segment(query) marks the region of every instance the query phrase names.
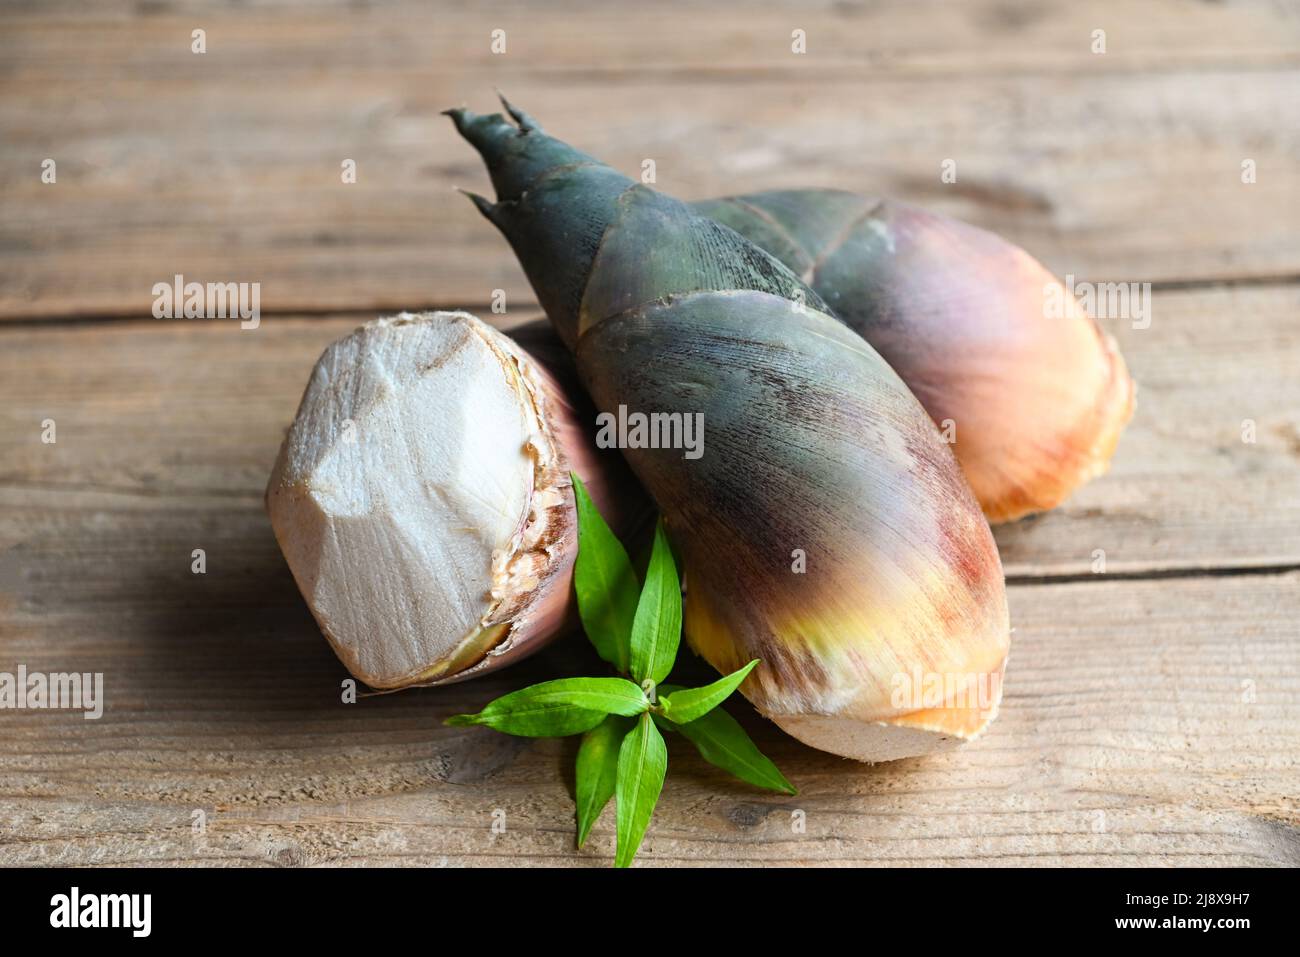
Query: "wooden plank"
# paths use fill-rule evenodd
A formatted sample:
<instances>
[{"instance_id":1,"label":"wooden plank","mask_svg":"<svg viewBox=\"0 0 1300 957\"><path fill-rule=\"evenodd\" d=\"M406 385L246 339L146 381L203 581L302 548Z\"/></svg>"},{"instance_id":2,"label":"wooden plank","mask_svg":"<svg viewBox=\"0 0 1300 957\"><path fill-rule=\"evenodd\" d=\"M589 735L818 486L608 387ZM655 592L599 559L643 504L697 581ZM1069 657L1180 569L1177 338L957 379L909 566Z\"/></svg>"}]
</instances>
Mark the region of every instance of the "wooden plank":
<instances>
[{"instance_id":1,"label":"wooden plank","mask_svg":"<svg viewBox=\"0 0 1300 957\"><path fill-rule=\"evenodd\" d=\"M498 287L522 305L531 293L504 243L450 187L483 188L484 172L438 112L451 103L490 108L490 88L501 85L556 132L629 172L653 157L659 187L687 198L766 187L828 185L902 196L1001 231L1062 272L1084 279L1168 282L1300 275L1300 240L1279 211L1300 206L1300 129L1280 122L1300 94L1298 21L1282 6L1153 4L1139 21L1119 2L1095 8L1055 2L1015 8L986 0L941 15L919 4L821 4L794 17L774 5L736 11L670 4L582 10L568 3L526 9L497 4L455 15L404 4L380 8L284 3L249 9L121 3L72 22L68 6L37 4L6 13L0 41L8 94L0 103L0 317L144 314L154 285L179 273L196 280L261 282L263 309L287 312L485 302ZM809 55L787 52L796 19L810 31ZM208 54L189 53L189 33L201 20L208 32ZM1106 55L1088 53L1090 30L1110 23ZM504 24L508 54L492 56L486 36ZM40 182L41 161L58 161L58 183ZM358 162L357 184L339 181L344 158ZM957 161L957 183L940 183L940 163ZM1242 160L1257 162L1258 183L1241 183Z\"/></svg>"},{"instance_id":2,"label":"wooden plank","mask_svg":"<svg viewBox=\"0 0 1300 957\"><path fill-rule=\"evenodd\" d=\"M577 637L513 670L465 685L339 702L343 671L316 632L260 515L227 503L175 505L132 497L133 507L115 508L108 498L62 509L58 526L26 544L17 568L21 581L0 618L0 669L103 671L107 709L97 722L61 712L4 712L0 742L0 865L184 863L299 864L608 864L613 844L612 819L601 820L586 851L573 851L569 778L574 742L514 740L484 729L445 729L441 720L524 683L599 667ZM1012 586L1014 639L1003 713L985 737L955 754L870 767L815 752L783 736L739 703L733 706L761 745L802 791L792 799L757 792L718 773L673 741L671 778L640 858L644 864L953 864L1300 865L1300 645L1296 641L1300 573L1282 575ZM190 575L188 549L197 542L208 547L208 575ZM196 811L206 817L203 834L193 831ZM804 832L791 826L802 810Z\"/></svg>"},{"instance_id":3,"label":"wooden plank","mask_svg":"<svg viewBox=\"0 0 1300 957\"><path fill-rule=\"evenodd\" d=\"M8 525L0 525L0 546L40 536L63 508L95 508L108 521L119 512L144 507L183 511L195 507L238 510L249 528L261 525L261 491L312 364L324 346L368 316L264 319L259 330L240 331L236 322L200 319L0 329L0 495L10 507ZM1104 552L1106 573L1139 574L1214 568L1253 568L1300 565L1300 340L1295 327L1300 288L1287 286L1159 293L1154 297L1150 329L1109 321L1139 385L1138 410L1117 451L1110 473L1082 488L1066 505L1046 515L997 529L1006 572L1015 578L1092 574L1098 548ZM58 443L41 444L41 422L55 420ZM1254 421L1254 443L1242 441L1245 421Z\"/></svg>"},{"instance_id":4,"label":"wooden plank","mask_svg":"<svg viewBox=\"0 0 1300 957\"><path fill-rule=\"evenodd\" d=\"M1175 0L1147 0L1138 16L1125 0L1095 0L1084 6L1052 0L1027 0L1012 7L998 0L971 0L958 6L914 0L804 0L795 6L775 0L745 0L702 5L686 0L662 0L654 4L555 0L527 8L512 0L484 0L449 11L418 0L394 0L362 6L351 0L264 0L234 9L214 0L175 0L149 5L130 0L102 0L90 10L76 0L9 0L3 16L24 33L18 47L23 61L69 60L68 32L85 42L87 68L108 70L137 65L141 60L120 44L93 44L93 34L103 26L129 26L177 67L188 55L190 31L198 24L230 42L222 61L237 69L299 68L323 44L331 45L338 66L428 59L431 68L450 75L472 67L496 72L508 61L511 69L553 74L697 71L719 73L790 71L942 74L1074 71L1087 64L1134 72L1156 69L1296 65L1300 58L1294 42L1299 28L1288 5L1259 0L1193 7ZM794 29L806 32L806 57L794 60L790 44ZM491 51L492 30L507 31L506 62ZM1093 30L1106 30L1105 60L1093 52ZM178 33L186 39L179 47L168 41Z\"/></svg>"},{"instance_id":5,"label":"wooden plank","mask_svg":"<svg viewBox=\"0 0 1300 957\"><path fill-rule=\"evenodd\" d=\"M1300 558L1300 329L1300 288L1293 286L1165 292L1154 295L1150 329L1135 329L1130 321L1102 323L1116 337L1138 385L1137 410L1119 445L1109 473L1083 487L1059 509L996 530L1007 574L1029 576L1095 573L1102 557L1106 574L1295 565Z\"/></svg>"},{"instance_id":6,"label":"wooden plank","mask_svg":"<svg viewBox=\"0 0 1300 957\"><path fill-rule=\"evenodd\" d=\"M600 823L586 852L574 853L567 779L573 742L520 742L485 731L442 728L441 719L526 682L598 666L577 639L502 675L460 686L339 702L344 672L318 633L281 559L261 507L261 486L315 354L356 319L268 319L254 332L223 322L149 322L11 327L0 333L0 670L104 672L107 708L98 722L71 713L6 711L0 719L0 864L219 863L608 864L612 822ZM753 792L675 748L674 775L641 858L647 864L1039 863L1295 865L1300 862L1300 713L1300 572L1164 580L1012 585L1014 636L1004 713L984 739L956 754L876 767L858 766L805 748L736 706L764 748L802 789L794 799ZM1258 498L1282 488L1297 459L1285 426L1294 421L1296 288L1168 294L1159 298L1150 330L1117 330L1143 387L1142 411L1112 476L1095 484L1099 515L1073 514L1053 540L1055 515L1023 529L1022 550L1041 540L1077 550L1086 527L1134 528L1133 548L1232 564L1295 542L1296 508ZM1237 400L1258 406L1260 443L1240 454L1228 448L1212 420L1240 416ZM1245 527L1230 509L1223 525L1169 520L1238 486ZM1140 522L1124 512L1153 486L1168 483ZM191 574L191 549L206 549L207 574ZM40 443L42 419L56 420L57 443ZM805 832L791 829L793 811L804 811ZM193 832L195 811L206 815L205 833ZM1211 468L1197 479L1176 467Z\"/></svg>"},{"instance_id":7,"label":"wooden plank","mask_svg":"<svg viewBox=\"0 0 1300 957\"><path fill-rule=\"evenodd\" d=\"M1257 281L1300 276L1300 244L1285 213L1300 201L1300 131L1278 124L1300 94L1300 23L1286 4L1130 4L976 1L953 9L900 0L702 8L677 0L651 5L485 2L452 15L411 1L372 6L275 0L233 10L203 0L9 3L0 14L0 54L8 95L0 107L0 318L74 319L0 327L0 670L104 672L108 707L98 722L61 712L0 712L0 864L609 864L613 820L601 821L586 852L574 853L569 778L574 742L527 742L440 721L527 682L600 667L576 637L512 671L465 685L339 702L343 671L320 636L282 562L261 507L261 489L312 362L325 344L377 310L485 300L494 287L509 290L514 323L531 297L504 245L447 187L481 185L484 175L436 111L501 85L554 129L629 170L654 157L661 187L687 197L772 185L879 187L998 229L1079 280L1257 280L1236 288L1158 290L1150 329L1108 320L1140 385L1139 409L1111 471L1050 515L998 530L1016 628L1004 712L986 737L956 754L869 768L821 754L782 736L741 703L732 708L802 791L791 799L750 790L675 747L671 780L640 859L655 864L1300 864L1300 378L1300 285ZM263 327L251 332L223 322L82 322L95 316L148 314L152 286L173 275L263 283ZM359 160L358 185L337 182L343 156ZM792 28L808 29L809 55L788 54ZM507 28L510 53L492 57L487 34ZM938 161L957 158L958 184L938 183ZM59 184L39 183L43 157L58 157ZM208 30L209 54L188 53L194 27ZM1105 57L1087 50L1095 27L1109 33ZM208 574L191 574L191 549L206 549ZM1257 185L1238 178L1245 157L1260 165ZM55 420L58 442L42 443L43 420Z\"/></svg>"}]
</instances>

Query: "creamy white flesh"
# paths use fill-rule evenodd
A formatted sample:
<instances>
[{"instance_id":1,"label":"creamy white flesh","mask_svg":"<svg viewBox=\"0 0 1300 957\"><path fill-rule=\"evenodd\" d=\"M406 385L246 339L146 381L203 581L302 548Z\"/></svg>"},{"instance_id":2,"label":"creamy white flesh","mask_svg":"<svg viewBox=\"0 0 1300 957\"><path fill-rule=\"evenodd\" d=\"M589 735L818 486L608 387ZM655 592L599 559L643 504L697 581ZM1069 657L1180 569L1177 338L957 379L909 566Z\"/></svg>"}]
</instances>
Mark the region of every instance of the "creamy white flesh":
<instances>
[{"instance_id":1,"label":"creamy white flesh","mask_svg":"<svg viewBox=\"0 0 1300 957\"><path fill-rule=\"evenodd\" d=\"M317 620L348 668L372 686L390 687L454 673L473 663L505 629L492 619L503 603L537 585L541 556L528 552L544 531L545 520L536 521L535 478L554 451L543 434L535 401L502 337L470 315L443 313L376 320L328 348L316 367L268 487L268 506L275 532L294 575ZM540 498L558 499L555 490L538 489Z\"/></svg>"}]
</instances>

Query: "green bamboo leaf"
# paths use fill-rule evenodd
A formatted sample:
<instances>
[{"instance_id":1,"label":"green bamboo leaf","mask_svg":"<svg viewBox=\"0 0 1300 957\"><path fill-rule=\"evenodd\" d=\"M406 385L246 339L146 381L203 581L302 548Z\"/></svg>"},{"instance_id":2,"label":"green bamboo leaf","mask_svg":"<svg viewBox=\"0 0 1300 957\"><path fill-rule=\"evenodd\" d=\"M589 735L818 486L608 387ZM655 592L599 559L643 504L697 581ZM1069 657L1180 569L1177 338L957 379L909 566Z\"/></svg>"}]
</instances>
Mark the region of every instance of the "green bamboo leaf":
<instances>
[{"instance_id":1,"label":"green bamboo leaf","mask_svg":"<svg viewBox=\"0 0 1300 957\"><path fill-rule=\"evenodd\" d=\"M571 472L578 519L578 553L575 564L574 579L579 612L584 630L601 658L623 673L628 671L630 659L630 639L638 601L638 582L626 550L607 525L579 477Z\"/></svg>"},{"instance_id":2,"label":"green bamboo leaf","mask_svg":"<svg viewBox=\"0 0 1300 957\"><path fill-rule=\"evenodd\" d=\"M623 740L618 756L616 789L617 801L617 832L616 867L626 867L630 865L641 843L652 816L666 775L667 753L665 742L649 713L644 713Z\"/></svg>"},{"instance_id":3,"label":"green bamboo leaf","mask_svg":"<svg viewBox=\"0 0 1300 957\"><path fill-rule=\"evenodd\" d=\"M658 684L668 676L677 654L681 634L682 606L680 584L661 519L656 528L654 545L631 631L631 674L639 683L649 679Z\"/></svg>"},{"instance_id":4,"label":"green bamboo leaf","mask_svg":"<svg viewBox=\"0 0 1300 957\"><path fill-rule=\"evenodd\" d=\"M762 754L741 726L727 711L719 707L690 723L676 726L676 730L694 743L700 754L705 760L747 782L760 787L794 795L797 791L770 760Z\"/></svg>"},{"instance_id":5,"label":"green bamboo leaf","mask_svg":"<svg viewBox=\"0 0 1300 957\"><path fill-rule=\"evenodd\" d=\"M757 659L750 662L742 668L708 685L698 688L679 690L659 697L659 703L664 717L678 724L686 724L696 720L723 702L740 684L758 663Z\"/></svg>"},{"instance_id":6,"label":"green bamboo leaf","mask_svg":"<svg viewBox=\"0 0 1300 957\"><path fill-rule=\"evenodd\" d=\"M607 716L604 712L579 708L569 705L550 704L532 710L504 713L490 713L487 709L477 714L463 714L450 717L444 723L450 726L483 725L511 735L530 737L562 737L582 733L597 725Z\"/></svg>"},{"instance_id":7,"label":"green bamboo leaf","mask_svg":"<svg viewBox=\"0 0 1300 957\"><path fill-rule=\"evenodd\" d=\"M584 732L599 724L607 714L634 715L644 712L650 705L641 687L623 678L569 678L545 682L508 694L491 702L479 714L451 716L445 723L453 726L484 725L509 734L533 737L564 736Z\"/></svg>"},{"instance_id":8,"label":"green bamboo leaf","mask_svg":"<svg viewBox=\"0 0 1300 957\"><path fill-rule=\"evenodd\" d=\"M610 714L599 724L584 734L576 759L575 800L578 832L577 837L577 848L583 847L592 827L608 802L615 795L620 744L633 724L632 719Z\"/></svg>"}]
</instances>

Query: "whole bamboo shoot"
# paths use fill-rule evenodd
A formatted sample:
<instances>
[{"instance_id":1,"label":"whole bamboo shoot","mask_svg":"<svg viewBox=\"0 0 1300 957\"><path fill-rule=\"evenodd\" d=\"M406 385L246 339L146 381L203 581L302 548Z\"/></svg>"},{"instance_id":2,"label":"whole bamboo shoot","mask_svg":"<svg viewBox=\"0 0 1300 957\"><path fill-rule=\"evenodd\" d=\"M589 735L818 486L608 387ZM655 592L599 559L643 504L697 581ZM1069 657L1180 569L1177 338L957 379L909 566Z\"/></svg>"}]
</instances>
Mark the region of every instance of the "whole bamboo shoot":
<instances>
[{"instance_id":1,"label":"whole bamboo shoot","mask_svg":"<svg viewBox=\"0 0 1300 957\"><path fill-rule=\"evenodd\" d=\"M1006 521L1059 505L1076 487L1105 470L1134 405L1134 387L1113 339L1103 333L1060 282L1023 250L984 230L897 201L872 199L837 190L788 190L694 203L694 209L732 228L783 262L825 300L834 312L884 356L953 442L957 457L988 519Z\"/></svg>"},{"instance_id":2,"label":"whole bamboo shoot","mask_svg":"<svg viewBox=\"0 0 1300 957\"><path fill-rule=\"evenodd\" d=\"M989 528L948 447L918 401L878 353L831 314L819 296L781 263L735 233L543 133L530 118L512 109L517 128L502 117L452 110L457 128L481 153L496 189L496 202L473 196L478 208L508 238L599 410L704 416L705 453L695 460L672 448L625 448L624 455L661 510L684 564L686 635L692 646L720 671L731 672L755 657L763 661L741 688L759 710L795 736L819 748L863 760L885 760L952 746L979 733L995 714L1010 638L1001 564ZM938 701L906 694L914 676L942 676L949 691ZM979 684L989 691L977 701L970 691Z\"/></svg>"}]
</instances>

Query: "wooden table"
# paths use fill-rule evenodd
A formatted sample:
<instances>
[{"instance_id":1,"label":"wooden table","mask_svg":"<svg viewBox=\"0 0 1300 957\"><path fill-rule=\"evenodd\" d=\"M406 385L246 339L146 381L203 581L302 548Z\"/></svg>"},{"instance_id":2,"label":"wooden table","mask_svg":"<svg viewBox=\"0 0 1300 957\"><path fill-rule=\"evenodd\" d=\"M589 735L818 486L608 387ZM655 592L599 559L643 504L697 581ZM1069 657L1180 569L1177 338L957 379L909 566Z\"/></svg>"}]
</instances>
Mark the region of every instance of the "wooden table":
<instances>
[{"instance_id":1,"label":"wooden table","mask_svg":"<svg viewBox=\"0 0 1300 957\"><path fill-rule=\"evenodd\" d=\"M0 669L104 672L108 707L98 722L67 712L0 711L0 864L608 864L615 839L608 814L583 852L574 852L569 772L575 745L441 727L441 719L521 684L591 664L578 639L503 675L465 685L339 703L343 671L318 633L280 557L261 503L265 479L314 359L327 343L376 313L437 305L486 312L494 288L507 291L510 324L534 314L530 291L504 243L450 187L485 188L479 162L438 113L450 104L489 109L495 84L562 136L629 171L654 158L659 187L687 198L782 185L830 185L899 195L997 230L1077 280L1152 282L1151 326L1108 320L1139 383L1139 409L1109 472L1051 514L999 529L1015 629L1002 716L979 742L946 756L861 767L799 746L739 704L732 707L801 791L793 799L754 791L681 750L639 860L644 864L1300 864L1300 35L1296 3L1058 2L719 4L429 3L157 2L47 2L6 6L0 30ZM262 325L246 332L234 321L151 319L152 285L178 273L199 281L260 281ZM193 549L206 550L207 574L191 573ZM506 30L506 54L490 52L492 30ZM944 159L957 161L957 183L939 181ZM807 54L790 52L794 29L806 30ZM56 183L41 182L44 159L55 159Z\"/></svg>"}]
</instances>

